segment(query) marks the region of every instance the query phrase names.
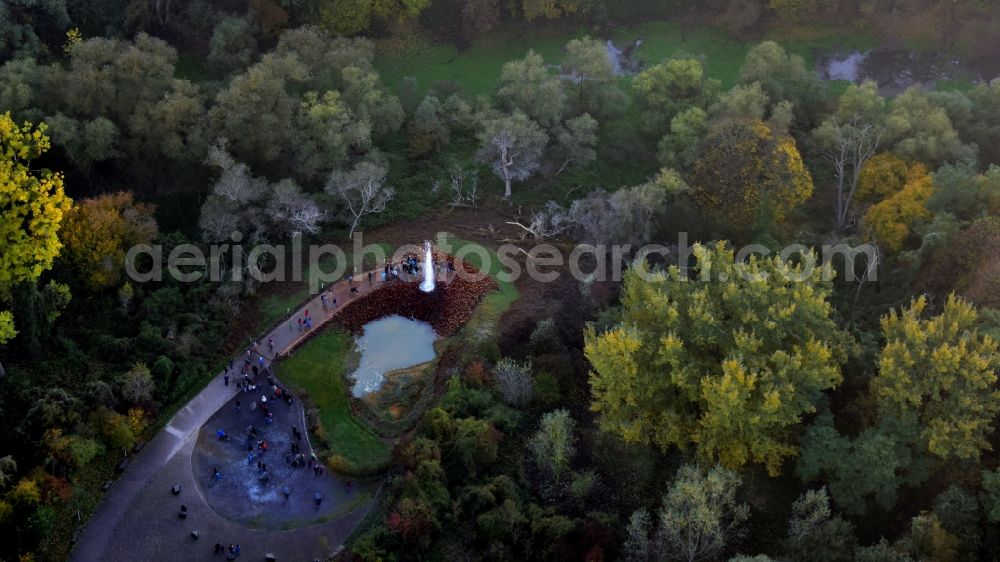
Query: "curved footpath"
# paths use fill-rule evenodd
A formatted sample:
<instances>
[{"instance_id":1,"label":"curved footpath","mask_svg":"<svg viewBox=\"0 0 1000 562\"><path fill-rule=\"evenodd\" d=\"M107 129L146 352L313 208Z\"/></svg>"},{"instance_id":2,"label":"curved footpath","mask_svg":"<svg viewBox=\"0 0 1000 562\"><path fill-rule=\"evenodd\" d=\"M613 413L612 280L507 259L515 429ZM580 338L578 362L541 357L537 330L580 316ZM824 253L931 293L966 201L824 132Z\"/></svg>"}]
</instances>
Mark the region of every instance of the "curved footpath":
<instances>
[{"instance_id":1,"label":"curved footpath","mask_svg":"<svg viewBox=\"0 0 1000 562\"><path fill-rule=\"evenodd\" d=\"M83 562L219 560L225 558L212 552L215 542L240 543L242 560L263 560L266 553L273 553L277 560L305 561L324 558L337 549L374 506L371 501L342 517L312 526L284 531L257 530L232 521L218 514L207 504L193 475L192 456L200 428L238 393L236 382L241 379L236 368L227 387L223 381L224 373L220 373L171 419L169 423L134 456L124 473L110 488L76 542L70 560ZM330 299L337 298L338 308L324 308L319 294L307 302L291 317L292 325L285 321L258 340L258 349L268 362L291 351L313 332L332 319L351 298L349 282L341 280L326 291ZM378 271L370 285L364 273L352 283L358 290L357 297L383 284ZM308 310L314 324L311 331L300 331L294 323ZM187 505L189 516L182 520L177 516L178 504ZM181 495L174 497L170 489L176 482L182 486ZM274 352L268 350L268 337L273 338ZM200 539L193 539L191 531L199 531ZM301 409L301 400L295 400L296 406ZM242 355L234 363L242 365Z\"/></svg>"}]
</instances>

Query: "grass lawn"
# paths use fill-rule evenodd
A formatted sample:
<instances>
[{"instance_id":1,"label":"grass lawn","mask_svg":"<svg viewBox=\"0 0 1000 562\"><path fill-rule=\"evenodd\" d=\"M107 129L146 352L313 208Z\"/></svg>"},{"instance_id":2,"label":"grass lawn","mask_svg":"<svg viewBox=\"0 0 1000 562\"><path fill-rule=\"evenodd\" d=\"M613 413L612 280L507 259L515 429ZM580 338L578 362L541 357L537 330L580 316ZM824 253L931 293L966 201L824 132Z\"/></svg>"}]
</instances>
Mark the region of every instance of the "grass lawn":
<instances>
[{"instance_id":1,"label":"grass lawn","mask_svg":"<svg viewBox=\"0 0 1000 562\"><path fill-rule=\"evenodd\" d=\"M646 65L655 64L678 53L705 57L705 65L709 76L722 82L722 87L727 90L739 83L740 71L747 53L754 44L736 39L722 30L701 25L682 34L679 24L663 21L650 21L633 28L617 30L614 34L615 43L625 45L638 38L642 38L642 43L635 51L635 57ZM801 56L807 67L812 68L818 54L825 51L853 50L866 50L876 46L877 40L864 30L848 29L827 29L798 26L787 30L778 30L768 38L780 44L787 52ZM829 82L833 90L838 89L838 82ZM846 83L839 88L846 89Z\"/></svg>"},{"instance_id":2,"label":"grass lawn","mask_svg":"<svg viewBox=\"0 0 1000 562\"><path fill-rule=\"evenodd\" d=\"M642 44L635 50L635 56L645 64L653 64L681 52L696 56L704 55L708 75L721 81L724 88L728 89L737 84L745 56L755 43L741 41L718 29L704 26L682 31L680 24L662 21L650 21L633 28L620 30L614 34L615 43L626 44L637 38L642 38ZM842 49L866 50L876 46L876 41L866 33L852 29L828 30L797 27L770 38L783 46L787 52L802 56L807 65L812 66L818 53L822 51Z\"/></svg>"},{"instance_id":3,"label":"grass lawn","mask_svg":"<svg viewBox=\"0 0 1000 562\"><path fill-rule=\"evenodd\" d=\"M707 74L721 81L726 90L735 85L745 56L752 44L734 39L721 31L710 28L700 27L682 33L680 25L668 22L646 22L634 28L617 30L613 35L614 41L620 45L627 45L637 38L642 38L642 44L636 48L634 56L645 65L655 64L680 52L695 56L704 56Z\"/></svg>"},{"instance_id":4,"label":"grass lawn","mask_svg":"<svg viewBox=\"0 0 1000 562\"><path fill-rule=\"evenodd\" d=\"M532 49L543 55L548 64L558 65L563 59L562 47L570 40L588 34L584 28L554 25L546 29L521 26L503 26L492 34L475 40L469 48L461 52L451 44L417 44L403 52L380 49L375 57L375 67L381 73L383 82L393 89L397 89L405 76L415 76L423 92L436 80L451 80L460 83L470 95L492 95L497 87L504 62L524 57ZM706 26L683 30L681 24L664 21L647 21L635 26L617 29L612 34L613 40L621 46L642 37L642 44L635 50L635 56L644 63L653 64L681 52L696 56L704 55L709 76L720 80L726 90L736 84L745 55L754 44L736 39L721 30ZM799 26L792 29L779 31L774 38L790 52L801 55L811 66L818 51L830 49L869 49L877 43L870 33L855 28L841 29L809 28Z\"/></svg>"},{"instance_id":5,"label":"grass lawn","mask_svg":"<svg viewBox=\"0 0 1000 562\"><path fill-rule=\"evenodd\" d=\"M374 65L381 75L383 83L394 89L398 88L405 76L415 76L422 93L437 80L451 80L461 84L469 95L492 95L498 85L503 64L511 60L524 57L528 50L532 49L541 54L549 64L558 64L562 58L561 49L569 40L586 34L582 28L570 28L563 25L554 25L547 29L510 25L484 37L475 40L469 48L461 52L452 44L409 44L404 52L388 52L384 49L378 50Z\"/></svg>"},{"instance_id":6,"label":"grass lawn","mask_svg":"<svg viewBox=\"0 0 1000 562\"><path fill-rule=\"evenodd\" d=\"M317 410L322 431L322 437L333 455L341 458L334 461L335 468L358 474L369 474L379 471L390 462L391 447L379 439L371 429L353 415L349 406L348 392L344 379L346 372L345 360L354 345L351 335L341 330L327 328L278 365L278 374L289 386L305 394Z\"/></svg>"}]
</instances>

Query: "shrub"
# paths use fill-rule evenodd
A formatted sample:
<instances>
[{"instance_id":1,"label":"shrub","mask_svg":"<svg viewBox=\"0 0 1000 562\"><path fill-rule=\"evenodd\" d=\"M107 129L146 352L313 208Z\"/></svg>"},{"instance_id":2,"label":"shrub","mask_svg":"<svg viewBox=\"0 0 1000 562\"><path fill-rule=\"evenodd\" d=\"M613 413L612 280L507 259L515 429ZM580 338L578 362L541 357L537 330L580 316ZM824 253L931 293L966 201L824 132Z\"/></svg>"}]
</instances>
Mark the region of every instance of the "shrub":
<instances>
[{"instance_id":1,"label":"shrub","mask_svg":"<svg viewBox=\"0 0 1000 562\"><path fill-rule=\"evenodd\" d=\"M596 473L592 470L587 470L574 475L570 488L570 491L574 498L581 501L585 500L589 496L595 485L597 478Z\"/></svg>"},{"instance_id":2,"label":"shrub","mask_svg":"<svg viewBox=\"0 0 1000 562\"><path fill-rule=\"evenodd\" d=\"M102 408L97 412L97 424L100 432L109 447L116 450L131 449L135 443L135 436L126 418L118 413Z\"/></svg>"},{"instance_id":3,"label":"shrub","mask_svg":"<svg viewBox=\"0 0 1000 562\"><path fill-rule=\"evenodd\" d=\"M67 453L77 467L86 465L97 456L103 454L105 450L102 444L92 439L75 436L70 436L66 445Z\"/></svg>"},{"instance_id":4,"label":"shrub","mask_svg":"<svg viewBox=\"0 0 1000 562\"><path fill-rule=\"evenodd\" d=\"M118 382L118 388L124 400L131 404L148 403L152 398L153 392L155 387L153 379L149 369L145 364L137 362L133 366L129 371L121 376Z\"/></svg>"},{"instance_id":5,"label":"shrub","mask_svg":"<svg viewBox=\"0 0 1000 562\"><path fill-rule=\"evenodd\" d=\"M569 470L569 464L575 452L574 437L575 422L567 410L562 409L544 414L541 419L540 429L530 440L528 444L529 451L533 454L536 464L549 476L558 482Z\"/></svg>"},{"instance_id":6,"label":"shrub","mask_svg":"<svg viewBox=\"0 0 1000 562\"><path fill-rule=\"evenodd\" d=\"M989 522L994 523L1000 523L1000 469L993 471L983 471L982 475L983 479L983 487L982 502Z\"/></svg>"},{"instance_id":7,"label":"shrub","mask_svg":"<svg viewBox=\"0 0 1000 562\"><path fill-rule=\"evenodd\" d=\"M510 357L505 357L498 362L493 369L494 386L506 403L518 407L526 405L531 399L532 391L531 362L519 363Z\"/></svg>"},{"instance_id":8,"label":"shrub","mask_svg":"<svg viewBox=\"0 0 1000 562\"><path fill-rule=\"evenodd\" d=\"M485 386L488 377L486 371L484 363L481 361L473 361L466 369L466 380L474 386L479 387Z\"/></svg>"},{"instance_id":9,"label":"shrub","mask_svg":"<svg viewBox=\"0 0 1000 562\"><path fill-rule=\"evenodd\" d=\"M38 505L41 501L41 493L39 489L38 484L34 481L23 477L11 490L8 494L8 498L14 505Z\"/></svg>"},{"instance_id":10,"label":"shrub","mask_svg":"<svg viewBox=\"0 0 1000 562\"><path fill-rule=\"evenodd\" d=\"M166 356L160 355L156 360L151 370L151 374L157 386L158 391L164 395L170 387L172 382L172 377L175 368L172 360Z\"/></svg>"},{"instance_id":11,"label":"shrub","mask_svg":"<svg viewBox=\"0 0 1000 562\"><path fill-rule=\"evenodd\" d=\"M128 409L127 421L129 429L131 430L134 436L140 436L145 430L148 424L146 418L146 412L141 408L136 407Z\"/></svg>"},{"instance_id":12,"label":"shrub","mask_svg":"<svg viewBox=\"0 0 1000 562\"><path fill-rule=\"evenodd\" d=\"M539 321L536 325L529 338L532 353L544 353L561 347L562 343L556 330L554 320L551 318Z\"/></svg>"}]
</instances>

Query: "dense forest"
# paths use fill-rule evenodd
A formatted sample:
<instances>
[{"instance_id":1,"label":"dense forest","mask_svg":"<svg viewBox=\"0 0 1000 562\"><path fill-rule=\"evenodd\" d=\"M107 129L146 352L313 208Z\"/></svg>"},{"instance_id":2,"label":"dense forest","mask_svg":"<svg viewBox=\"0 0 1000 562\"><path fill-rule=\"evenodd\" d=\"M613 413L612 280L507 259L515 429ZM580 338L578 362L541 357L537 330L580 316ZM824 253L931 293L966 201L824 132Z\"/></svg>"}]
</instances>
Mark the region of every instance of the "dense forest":
<instances>
[{"instance_id":1,"label":"dense forest","mask_svg":"<svg viewBox=\"0 0 1000 562\"><path fill-rule=\"evenodd\" d=\"M353 234L431 224L448 231L451 212L480 223L483 244L661 244L678 251L628 262L622 282L517 282L522 298L450 356L448 376L433 404L394 445L384 494L339 555L342 560L931 561L1000 560L1000 385L1000 80L956 80L885 95L874 81L826 81L809 55L815 45L888 44L970 60L1000 55L1000 5L990 0L710 0L699 2L622 0L1 0L0 5L0 511L0 560L65 560L121 459L147 440L275 317L261 313L268 298L287 291L245 275L219 280L134 282L125 274L125 253L136 245L224 244L244 250L293 240L345 243ZM622 73L609 59L606 39L650 21L667 22L681 39ZM417 57L438 47L484 57L497 43L520 54L484 67L484 82L434 78ZM864 248L826 261L821 246ZM736 258L736 250L752 243L774 254ZM244 271L268 270L276 265L257 254ZM729 47L702 53L701 32ZM555 49L531 48L533 35L560 44ZM793 258L777 252L791 244L803 245ZM655 45L656 36L628 35Z\"/></svg>"}]
</instances>

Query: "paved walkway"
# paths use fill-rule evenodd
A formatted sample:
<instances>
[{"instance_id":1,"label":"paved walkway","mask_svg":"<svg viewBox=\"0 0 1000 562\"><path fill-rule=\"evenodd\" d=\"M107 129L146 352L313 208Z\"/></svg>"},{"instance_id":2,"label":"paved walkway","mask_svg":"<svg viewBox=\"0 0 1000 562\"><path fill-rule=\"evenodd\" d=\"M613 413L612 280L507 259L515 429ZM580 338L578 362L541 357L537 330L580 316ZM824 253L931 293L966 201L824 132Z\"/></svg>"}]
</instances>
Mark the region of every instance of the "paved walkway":
<instances>
[{"instance_id":1,"label":"paved walkway","mask_svg":"<svg viewBox=\"0 0 1000 562\"><path fill-rule=\"evenodd\" d=\"M228 536L242 545L243 559L264 559L264 552L285 553L278 559L309 560L336 550L373 506L371 502L338 519L309 527L286 531L254 530L224 518L206 504L193 477L191 460L199 429L238 392L236 383L241 377L242 357L236 357L229 386L224 385L222 372L173 417L167 425L136 454L122 476L107 491L102 502L77 540L71 559L78 562L158 560L216 560L212 553L215 537ZM268 361L291 351L309 336L309 331L298 329L297 318L304 317L307 310L313 321L312 332L334 318L351 298L351 286L357 288L356 298L382 285L381 270L373 273L370 283L366 273L356 276L352 283L341 281L326 289L329 306L324 306L320 294L313 297L280 325L258 341L258 351ZM178 520L170 488L175 482L182 485L184 502L191 512L186 520ZM198 530L205 539L197 541L190 536L191 530ZM273 350L268 346L268 338L273 339Z\"/></svg>"}]
</instances>

